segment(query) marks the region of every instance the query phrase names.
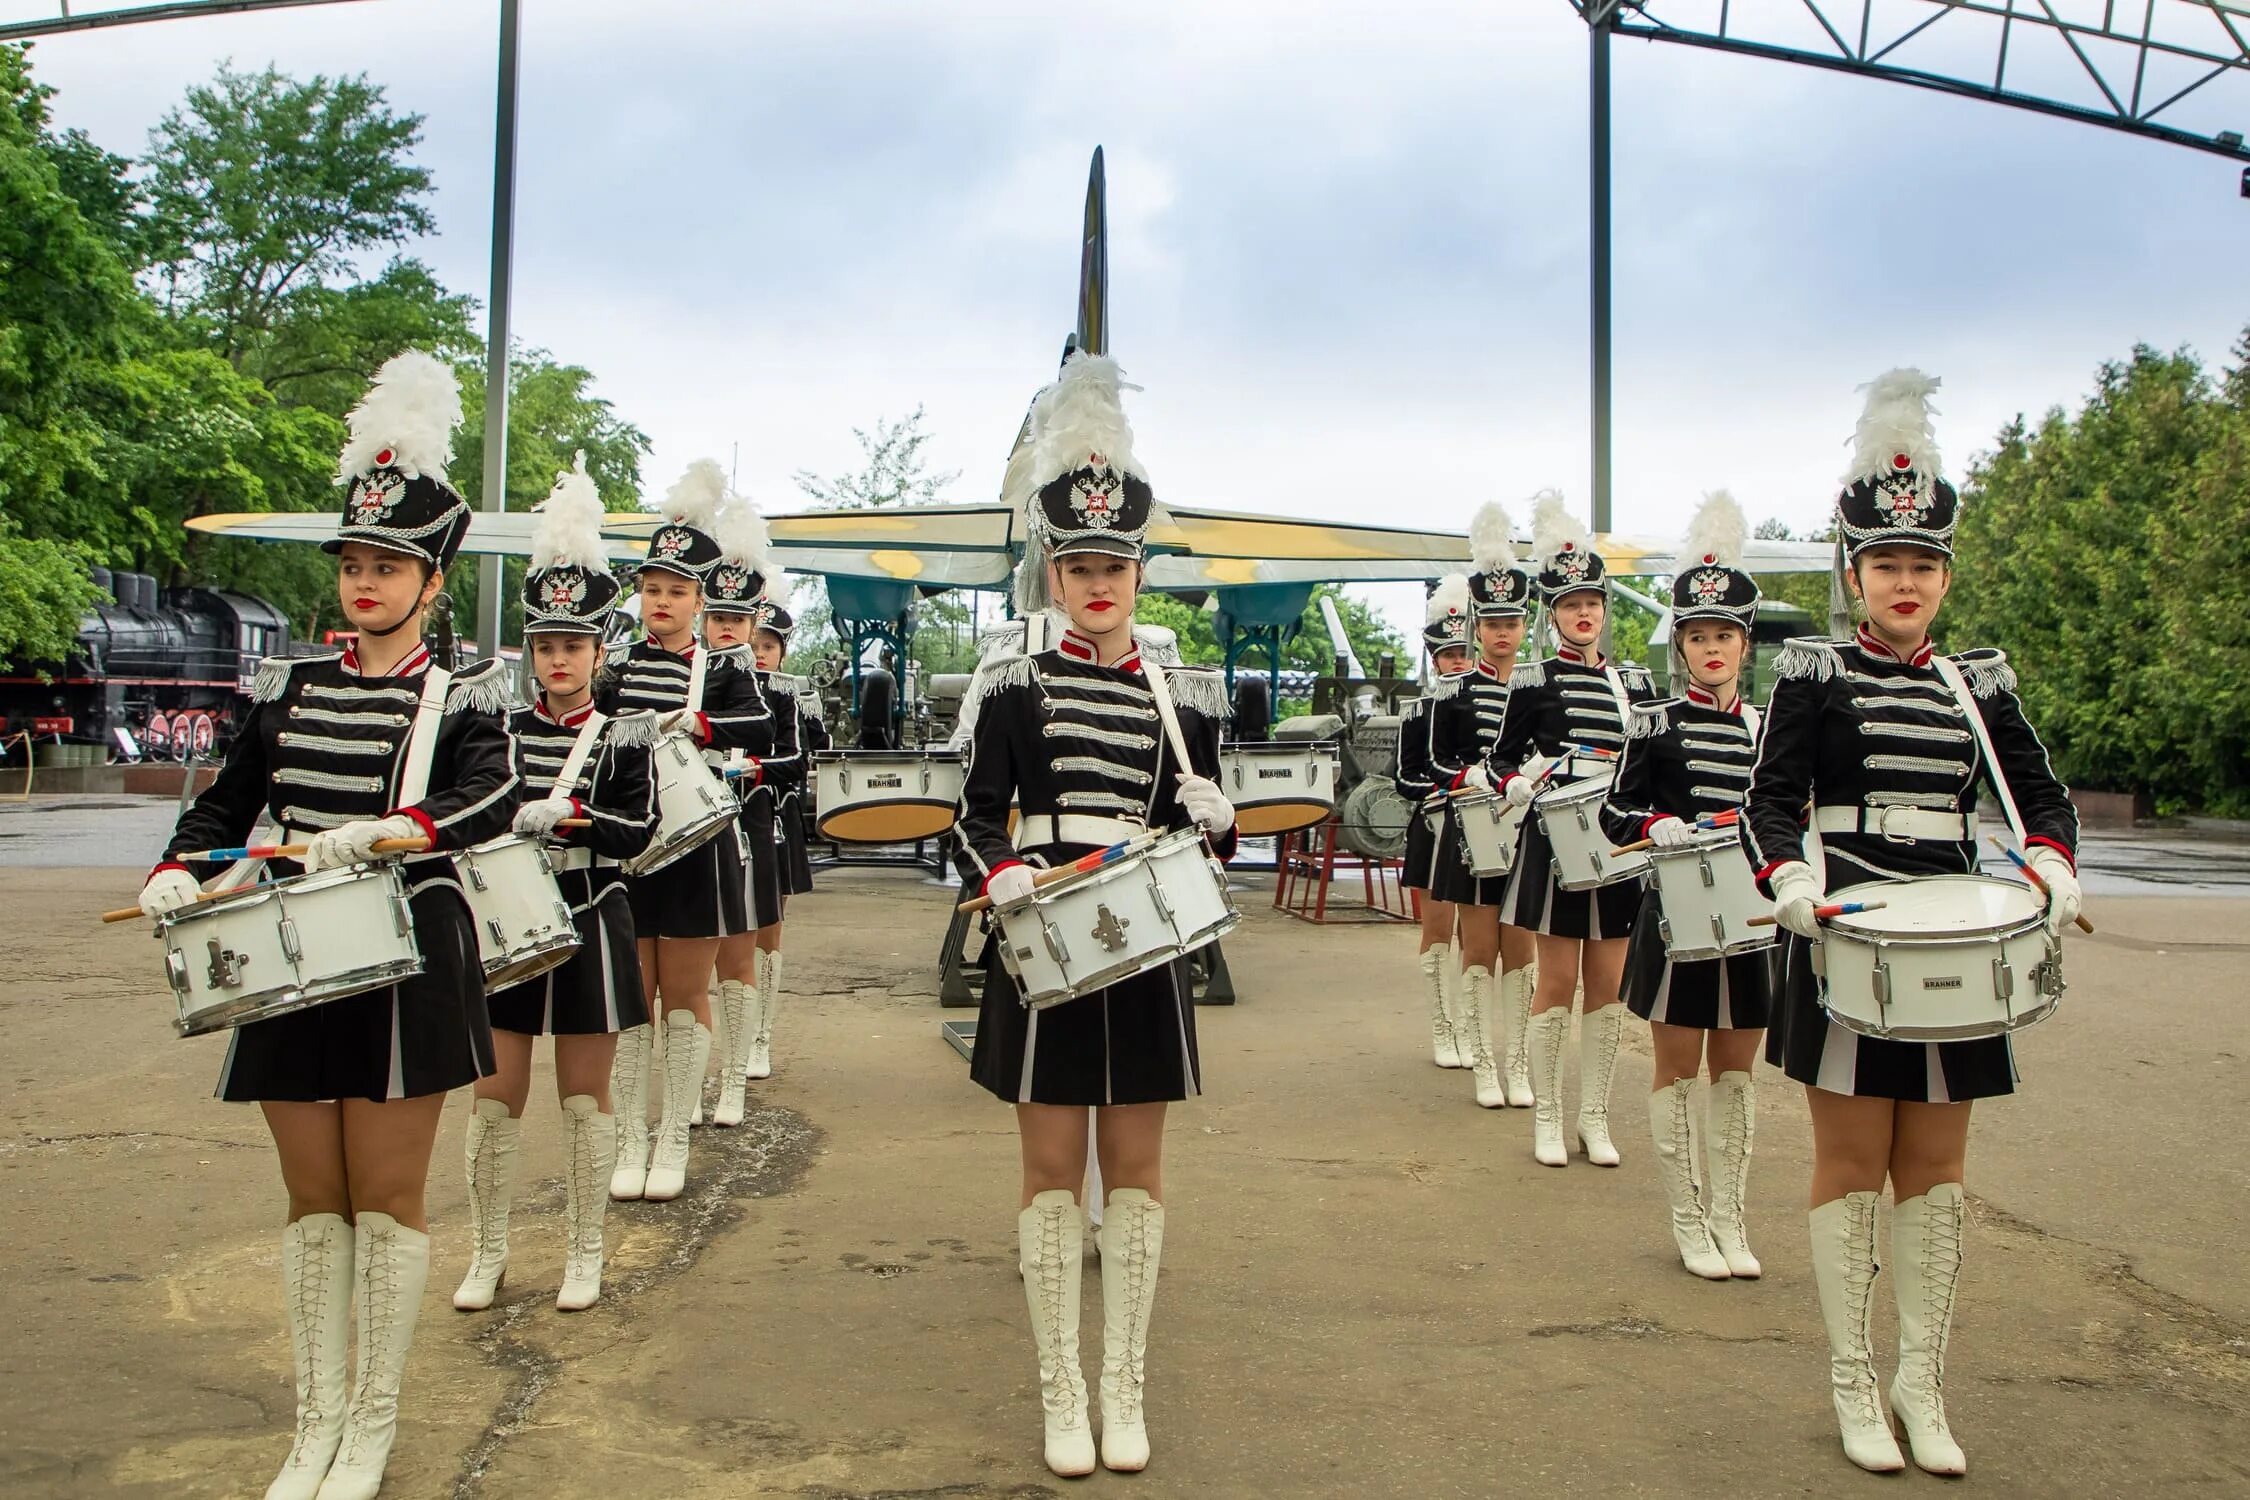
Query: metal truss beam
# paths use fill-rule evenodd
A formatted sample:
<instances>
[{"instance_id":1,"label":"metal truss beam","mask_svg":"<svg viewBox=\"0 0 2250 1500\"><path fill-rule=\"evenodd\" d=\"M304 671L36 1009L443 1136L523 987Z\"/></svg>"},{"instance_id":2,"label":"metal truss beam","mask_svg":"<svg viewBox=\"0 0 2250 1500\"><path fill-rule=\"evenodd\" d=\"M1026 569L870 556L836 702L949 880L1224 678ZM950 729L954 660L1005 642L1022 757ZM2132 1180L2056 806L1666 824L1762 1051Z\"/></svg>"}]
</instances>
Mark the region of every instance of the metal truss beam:
<instances>
[{"instance_id":1,"label":"metal truss beam","mask_svg":"<svg viewBox=\"0 0 2250 1500\"><path fill-rule=\"evenodd\" d=\"M2240 0L1568 0L1584 21L1613 34L1819 67L2042 113L2250 162L2250 4ZM2021 83L2021 42L2032 35L2055 39L2101 103L2075 102ZM2239 111L2223 129L2201 130L2178 122L2183 103L2223 98ZM1949 44L1951 53L1934 62L1925 46L1912 66L1898 57L1902 48L1925 37ZM1824 40L1811 46L1802 41L1808 20ZM2169 80L2160 85L2151 79L2152 64Z\"/></svg>"},{"instance_id":2,"label":"metal truss beam","mask_svg":"<svg viewBox=\"0 0 2250 1500\"><path fill-rule=\"evenodd\" d=\"M55 0L56 15L46 19L0 24L0 44L30 40L41 37L156 21L182 19L349 2L345 0L171 0L167 3L120 4L90 9L82 0L75 15L70 0Z\"/></svg>"}]
</instances>

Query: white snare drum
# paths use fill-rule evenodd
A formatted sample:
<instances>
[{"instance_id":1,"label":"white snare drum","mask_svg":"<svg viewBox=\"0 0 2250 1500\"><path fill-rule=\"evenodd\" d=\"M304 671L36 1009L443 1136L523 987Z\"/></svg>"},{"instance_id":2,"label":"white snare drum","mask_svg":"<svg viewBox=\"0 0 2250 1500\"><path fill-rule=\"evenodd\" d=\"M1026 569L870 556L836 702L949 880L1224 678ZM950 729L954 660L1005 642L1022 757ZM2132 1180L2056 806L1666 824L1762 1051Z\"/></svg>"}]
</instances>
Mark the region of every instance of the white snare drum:
<instances>
[{"instance_id":1,"label":"white snare drum","mask_svg":"<svg viewBox=\"0 0 2250 1500\"><path fill-rule=\"evenodd\" d=\"M1746 856L1733 829L1721 828L1699 833L1691 843L1674 847L1651 847L1646 854L1660 906L1660 932L1669 958L1676 962L1705 961L1773 947L1777 937L1774 926L1748 927L1749 918L1770 914L1773 904L1758 893Z\"/></svg>"},{"instance_id":2,"label":"white snare drum","mask_svg":"<svg viewBox=\"0 0 2250 1500\"><path fill-rule=\"evenodd\" d=\"M1223 868L1209 853L1199 830L1183 829L1164 835L1130 856L1043 887L1011 906L995 908L1000 923L1003 959L1030 1009L1045 1009L1148 970L1206 945L1233 929L1240 918L1227 892Z\"/></svg>"},{"instance_id":3,"label":"white snare drum","mask_svg":"<svg viewBox=\"0 0 2250 1500\"><path fill-rule=\"evenodd\" d=\"M690 735L678 731L662 736L651 751L658 812L657 826L650 844L641 854L619 863L625 874L635 876L648 874L677 860L723 833L738 816L739 803L720 773L706 762L703 752Z\"/></svg>"},{"instance_id":4,"label":"white snare drum","mask_svg":"<svg viewBox=\"0 0 2250 1500\"><path fill-rule=\"evenodd\" d=\"M1229 744L1221 747L1219 784L1236 809L1236 828L1245 837L1274 836L1312 827L1326 820L1335 809L1339 773L1337 745L1329 741L1273 741Z\"/></svg>"},{"instance_id":5,"label":"white snare drum","mask_svg":"<svg viewBox=\"0 0 2250 1500\"><path fill-rule=\"evenodd\" d=\"M1449 806L1459 832L1462 850L1471 874L1481 879L1507 875L1514 863L1526 807L1509 803L1505 797L1495 793L1477 793L1453 798Z\"/></svg>"},{"instance_id":6,"label":"white snare drum","mask_svg":"<svg viewBox=\"0 0 2250 1500\"><path fill-rule=\"evenodd\" d=\"M2052 1014L2064 990L2059 942L2046 930L2043 900L2028 887L1981 875L1955 875L1862 884L1829 893L1824 902L1883 901L1882 909L1828 919L1823 941L1813 949L1821 1001L1835 1022L1861 1035L1905 1042L1946 1042L2002 1035L2034 1024Z\"/></svg>"},{"instance_id":7,"label":"white snare drum","mask_svg":"<svg viewBox=\"0 0 2250 1500\"><path fill-rule=\"evenodd\" d=\"M580 944L576 928L553 872L553 864L544 845L512 833L453 855L476 930L486 990L493 991L532 979L566 962Z\"/></svg>"},{"instance_id":8,"label":"white snare drum","mask_svg":"<svg viewBox=\"0 0 2250 1500\"><path fill-rule=\"evenodd\" d=\"M1537 795L1531 804L1551 847L1558 886L1571 891L1596 888L1635 878L1648 869L1646 852L1618 856L1597 816L1614 782L1614 766L1606 766L1594 774L1566 785L1552 786Z\"/></svg>"},{"instance_id":9,"label":"white snare drum","mask_svg":"<svg viewBox=\"0 0 2250 1500\"><path fill-rule=\"evenodd\" d=\"M840 843L900 843L933 837L953 826L966 774L957 752L930 750L855 750L820 752L813 757L817 834Z\"/></svg>"},{"instance_id":10,"label":"white snare drum","mask_svg":"<svg viewBox=\"0 0 2250 1500\"><path fill-rule=\"evenodd\" d=\"M165 969L177 1003L176 1027L185 1037L277 1016L420 975L425 965L414 935L405 881L396 862L351 866L275 881L182 908L160 921L157 936L166 946Z\"/></svg>"}]
</instances>

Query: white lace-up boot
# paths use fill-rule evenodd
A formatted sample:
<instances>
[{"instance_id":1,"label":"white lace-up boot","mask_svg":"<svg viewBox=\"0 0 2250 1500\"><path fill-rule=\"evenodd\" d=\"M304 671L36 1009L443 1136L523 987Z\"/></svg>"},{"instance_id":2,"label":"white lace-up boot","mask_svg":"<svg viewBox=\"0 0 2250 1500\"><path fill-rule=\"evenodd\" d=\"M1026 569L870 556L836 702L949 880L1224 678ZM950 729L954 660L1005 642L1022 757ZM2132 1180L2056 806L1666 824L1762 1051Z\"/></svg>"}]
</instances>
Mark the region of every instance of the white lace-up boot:
<instances>
[{"instance_id":1,"label":"white lace-up boot","mask_svg":"<svg viewBox=\"0 0 2250 1500\"><path fill-rule=\"evenodd\" d=\"M747 1053L746 1077L752 1080L768 1079L772 1073L772 1030L778 1009L783 955L778 951L758 950L757 957L758 984L752 1000L752 1033Z\"/></svg>"},{"instance_id":2,"label":"white lace-up boot","mask_svg":"<svg viewBox=\"0 0 2250 1500\"><path fill-rule=\"evenodd\" d=\"M1750 1072L1732 1071L1722 1074L1711 1086L1707 1099L1706 1155L1709 1220L1713 1237L1734 1278L1757 1279L1763 1267L1748 1246L1745 1213L1747 1183L1755 1126L1755 1093Z\"/></svg>"},{"instance_id":3,"label":"white lace-up boot","mask_svg":"<svg viewBox=\"0 0 2250 1500\"><path fill-rule=\"evenodd\" d=\"M1100 1232L1105 1330L1099 1393L1102 1422L1100 1454L1102 1464L1113 1471L1136 1472L1148 1466L1149 1450L1144 1411L1146 1346L1161 1257L1166 1210L1140 1189L1122 1188L1110 1194L1107 1218Z\"/></svg>"},{"instance_id":4,"label":"white lace-up boot","mask_svg":"<svg viewBox=\"0 0 2250 1500\"><path fill-rule=\"evenodd\" d=\"M1437 1067L1448 1069L1461 1067L1461 1060L1447 997L1450 959L1448 946L1438 945L1423 950L1418 959L1430 1013L1433 1060Z\"/></svg>"},{"instance_id":5,"label":"white lace-up boot","mask_svg":"<svg viewBox=\"0 0 2250 1500\"><path fill-rule=\"evenodd\" d=\"M504 1279L509 1253L509 1228L522 1122L509 1116L505 1102L495 1099L474 1099L466 1130L464 1151L472 1241L472 1261L453 1298L455 1309L470 1311L488 1309Z\"/></svg>"},{"instance_id":6,"label":"white lace-up boot","mask_svg":"<svg viewBox=\"0 0 2250 1500\"><path fill-rule=\"evenodd\" d=\"M1544 1165L1562 1167L1568 1164L1568 1150L1563 1131L1561 1105L1561 1065L1570 1034L1571 1010L1566 1006L1558 1006L1530 1017L1529 1036L1531 1079L1535 1096L1534 1115L1534 1146L1536 1159Z\"/></svg>"},{"instance_id":7,"label":"white lace-up boot","mask_svg":"<svg viewBox=\"0 0 2250 1500\"><path fill-rule=\"evenodd\" d=\"M721 1127L739 1126L745 1113L745 1082L757 996L750 986L735 980L719 981L719 1022L723 1045L718 1094L712 1115L712 1124Z\"/></svg>"},{"instance_id":8,"label":"white lace-up boot","mask_svg":"<svg viewBox=\"0 0 2250 1500\"><path fill-rule=\"evenodd\" d=\"M1038 1357L1044 1419L1044 1458L1051 1471L1062 1477L1078 1477L1093 1472L1097 1459L1079 1353L1083 1221L1077 1199L1067 1190L1055 1189L1039 1193L1018 1219L1020 1264Z\"/></svg>"},{"instance_id":9,"label":"white lace-up boot","mask_svg":"<svg viewBox=\"0 0 2250 1500\"><path fill-rule=\"evenodd\" d=\"M1965 1233L1965 1200L1960 1183L1934 1184L1926 1194L1896 1203L1892 1223L1892 1269L1899 1327L1899 1366L1889 1390L1889 1404L1905 1431L1915 1465L1935 1475L1960 1475L1968 1472L1965 1455L1949 1430L1943 1400L1944 1366L1959 1284Z\"/></svg>"},{"instance_id":10,"label":"white lace-up boot","mask_svg":"<svg viewBox=\"0 0 2250 1500\"><path fill-rule=\"evenodd\" d=\"M1729 1279L1729 1267L1713 1240L1691 1173L1696 1154L1693 1121L1696 1081L1691 1077L1676 1080L1649 1095L1649 1119L1659 1173L1669 1206L1671 1227L1683 1265L1694 1275L1709 1280Z\"/></svg>"},{"instance_id":11,"label":"white lace-up boot","mask_svg":"<svg viewBox=\"0 0 2250 1500\"><path fill-rule=\"evenodd\" d=\"M689 1121L708 1066L711 1038L709 1029L698 1023L692 1011L682 1008L667 1013L665 1052L663 1061L664 1105L651 1154L643 1196L656 1202L677 1198L684 1189L690 1150Z\"/></svg>"},{"instance_id":12,"label":"white lace-up boot","mask_svg":"<svg viewBox=\"0 0 2250 1500\"><path fill-rule=\"evenodd\" d=\"M1536 964L1505 971L1499 979L1499 1026L1505 1089L1508 1106L1516 1108L1531 1108L1535 1100L1531 1076L1529 1036L1530 1007L1536 978Z\"/></svg>"},{"instance_id":13,"label":"white lace-up boot","mask_svg":"<svg viewBox=\"0 0 2250 1500\"><path fill-rule=\"evenodd\" d=\"M313 1214L285 1227L282 1243L282 1285L291 1338L297 1402L295 1437L288 1458L266 1492L266 1500L314 1500L342 1441L349 1394L349 1324L354 1282L354 1236L352 1226L337 1214Z\"/></svg>"},{"instance_id":14,"label":"white lace-up boot","mask_svg":"<svg viewBox=\"0 0 2250 1500\"><path fill-rule=\"evenodd\" d=\"M1872 1296L1878 1268L1875 1256L1877 1192L1853 1192L1812 1209L1808 1215L1814 1270L1831 1350L1832 1400L1845 1453L1854 1464L1873 1472L1896 1472L1906 1466L1883 1412L1871 1347Z\"/></svg>"},{"instance_id":15,"label":"white lace-up boot","mask_svg":"<svg viewBox=\"0 0 2250 1500\"><path fill-rule=\"evenodd\" d=\"M563 1101L565 1132L566 1205L566 1266L556 1305L559 1311L584 1310L599 1301L604 1260L604 1224L617 1137L612 1117L599 1112L595 1097L575 1094Z\"/></svg>"},{"instance_id":16,"label":"white lace-up boot","mask_svg":"<svg viewBox=\"0 0 2250 1500\"><path fill-rule=\"evenodd\" d=\"M654 1047L654 1026L645 1023L621 1031L613 1065L611 1094L616 1125L615 1163L609 1189L611 1199L625 1201L643 1198L650 1154L650 1134L646 1115L648 1082Z\"/></svg>"},{"instance_id":17,"label":"white lace-up boot","mask_svg":"<svg viewBox=\"0 0 2250 1500\"><path fill-rule=\"evenodd\" d=\"M1609 1133L1608 1120L1615 1066L1627 1010L1621 1003L1613 1003L1585 1013L1581 1020L1580 1049L1580 1095L1577 1131L1590 1163L1615 1168L1621 1159Z\"/></svg>"},{"instance_id":18,"label":"white lace-up boot","mask_svg":"<svg viewBox=\"0 0 2250 1500\"><path fill-rule=\"evenodd\" d=\"M1465 970L1462 977L1462 1024L1457 1036L1465 1042L1474 1079L1474 1097L1479 1106L1490 1109L1505 1108L1506 1100L1498 1063L1492 1049L1490 1015L1494 977L1489 970L1477 965Z\"/></svg>"},{"instance_id":19,"label":"white lace-up boot","mask_svg":"<svg viewBox=\"0 0 2250 1500\"><path fill-rule=\"evenodd\" d=\"M317 1493L317 1500L375 1500L395 1436L400 1386L428 1276L429 1242L428 1234L401 1226L387 1213L360 1212L355 1227L355 1305L358 1333L354 1386L343 1437L335 1459Z\"/></svg>"}]
</instances>

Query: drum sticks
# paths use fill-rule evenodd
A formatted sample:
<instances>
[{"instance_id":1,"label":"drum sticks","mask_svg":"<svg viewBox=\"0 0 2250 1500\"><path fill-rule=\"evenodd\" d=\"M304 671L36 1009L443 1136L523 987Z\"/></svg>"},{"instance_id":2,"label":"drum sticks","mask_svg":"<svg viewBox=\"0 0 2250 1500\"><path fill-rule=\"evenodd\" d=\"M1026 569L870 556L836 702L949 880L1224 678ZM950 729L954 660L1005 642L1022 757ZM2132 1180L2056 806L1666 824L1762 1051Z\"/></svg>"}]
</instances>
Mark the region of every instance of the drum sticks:
<instances>
[{"instance_id":1,"label":"drum sticks","mask_svg":"<svg viewBox=\"0 0 2250 1500\"><path fill-rule=\"evenodd\" d=\"M1700 831L1706 831L1735 826L1738 821L1739 814L1732 810L1695 819L1691 826ZM1646 850L1654 845L1654 839L1645 838L1628 844L1615 847L1612 852L1616 855L1623 855Z\"/></svg>"},{"instance_id":2,"label":"drum sticks","mask_svg":"<svg viewBox=\"0 0 2250 1500\"><path fill-rule=\"evenodd\" d=\"M1090 870L1118 860L1161 835L1159 831L1152 831L1086 855L1065 865L1039 871L1034 874L1034 888L1051 884L1068 876ZM960 903L957 909L964 913L982 912L993 905L991 898L981 894Z\"/></svg>"},{"instance_id":3,"label":"drum sticks","mask_svg":"<svg viewBox=\"0 0 2250 1500\"><path fill-rule=\"evenodd\" d=\"M284 858L302 859L310 847L301 843L265 846L243 846L182 853L176 857L183 861L205 862ZM376 854L421 852L427 849L429 841L424 837L378 841L372 849ZM107 925L145 916L138 906L104 912L100 920ZM248 887L231 887L219 890L201 892L195 899L200 902L231 894ZM555 826L562 829L590 827L589 819L564 819Z\"/></svg>"},{"instance_id":4,"label":"drum sticks","mask_svg":"<svg viewBox=\"0 0 2250 1500\"><path fill-rule=\"evenodd\" d=\"M2033 887L2051 902L2052 895L2047 881L2043 879L2017 851L2004 845L1996 836L1991 841L2025 877ZM2091 934L2096 930L2082 911L2074 917L2074 924L2083 932Z\"/></svg>"},{"instance_id":5,"label":"drum sticks","mask_svg":"<svg viewBox=\"0 0 2250 1500\"><path fill-rule=\"evenodd\" d=\"M1881 901L1834 903L1815 906L1814 911L1815 919L1825 921L1839 916L1884 909L1888 903ZM1745 925L1749 927L1764 927L1778 925L1778 918L1770 913L1746 918Z\"/></svg>"}]
</instances>

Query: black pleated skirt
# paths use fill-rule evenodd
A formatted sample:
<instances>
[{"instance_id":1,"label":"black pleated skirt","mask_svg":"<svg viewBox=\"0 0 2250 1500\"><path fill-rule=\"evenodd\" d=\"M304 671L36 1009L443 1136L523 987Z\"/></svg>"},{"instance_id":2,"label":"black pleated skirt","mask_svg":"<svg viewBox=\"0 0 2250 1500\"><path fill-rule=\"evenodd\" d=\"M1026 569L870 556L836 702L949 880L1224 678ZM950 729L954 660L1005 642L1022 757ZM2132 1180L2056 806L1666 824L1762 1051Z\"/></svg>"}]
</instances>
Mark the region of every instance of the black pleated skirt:
<instances>
[{"instance_id":1,"label":"black pleated skirt","mask_svg":"<svg viewBox=\"0 0 2250 1500\"><path fill-rule=\"evenodd\" d=\"M805 814L805 794L801 791L788 796L783 802L780 815L784 845L784 857L781 868L782 888L785 895L805 894L813 889L813 877L809 859Z\"/></svg>"},{"instance_id":2,"label":"black pleated skirt","mask_svg":"<svg viewBox=\"0 0 2250 1500\"><path fill-rule=\"evenodd\" d=\"M1812 970L1810 940L1786 933L1779 948L1780 994L1766 1043L1767 1059L1797 1082L1838 1094L1930 1103L1956 1102L2012 1094L2017 1078L2011 1038L2004 1036L1946 1043L1903 1042L1861 1036L1835 1023L1820 1003L1817 977Z\"/></svg>"},{"instance_id":3,"label":"black pleated skirt","mask_svg":"<svg viewBox=\"0 0 2250 1500\"><path fill-rule=\"evenodd\" d=\"M1502 919L1505 923L1545 935L1591 940L1628 939L1640 904L1643 883L1638 877L1587 890L1567 891L1556 882L1552 847L1535 813L1526 817L1515 865L1506 880Z\"/></svg>"},{"instance_id":4,"label":"black pleated skirt","mask_svg":"<svg viewBox=\"0 0 2250 1500\"><path fill-rule=\"evenodd\" d=\"M1430 824L1434 821L1417 808L1409 818L1401 875L1401 885L1408 889L1431 890L1440 835Z\"/></svg>"},{"instance_id":5,"label":"black pleated skirt","mask_svg":"<svg viewBox=\"0 0 2250 1500\"><path fill-rule=\"evenodd\" d=\"M1506 875L1480 878L1471 873L1457 820L1448 807L1443 816L1432 860L1432 881L1429 889L1433 899L1475 906L1500 906L1504 901L1510 877ZM1519 842L1517 861L1522 859L1522 847Z\"/></svg>"},{"instance_id":6,"label":"black pleated skirt","mask_svg":"<svg viewBox=\"0 0 2250 1500\"><path fill-rule=\"evenodd\" d=\"M1179 1101L1202 1093L1192 988L1185 958L1059 1005L1033 1012L1022 1003L1020 990L1003 965L997 940L986 945L985 983L971 1064L973 1081L1009 1103L1097 1106Z\"/></svg>"},{"instance_id":7,"label":"black pleated skirt","mask_svg":"<svg viewBox=\"0 0 2250 1500\"><path fill-rule=\"evenodd\" d=\"M628 877L627 884L632 921L637 938L711 938L731 936L751 929L741 843L738 822L681 858L650 874Z\"/></svg>"},{"instance_id":8,"label":"black pleated skirt","mask_svg":"<svg viewBox=\"0 0 2250 1500\"><path fill-rule=\"evenodd\" d=\"M1629 940L1623 986L1625 1003L1634 1015L1656 1023L1711 1030L1766 1028L1772 1014L1777 949L1773 947L1720 959L1674 963L1666 952L1659 927L1660 903L1653 885L1646 892Z\"/></svg>"},{"instance_id":9,"label":"black pleated skirt","mask_svg":"<svg viewBox=\"0 0 2250 1500\"><path fill-rule=\"evenodd\" d=\"M781 922L785 890L782 881L782 864L785 856L775 804L771 794L754 794L738 818L744 854L745 899L754 927L761 928Z\"/></svg>"},{"instance_id":10,"label":"black pleated skirt","mask_svg":"<svg viewBox=\"0 0 2250 1500\"><path fill-rule=\"evenodd\" d=\"M492 1027L527 1035L612 1033L649 1022L629 901L621 879L614 870L560 872L557 879L571 905L581 945L564 964L526 982L492 993L487 1000ZM599 875L604 890L600 899L589 901L591 875Z\"/></svg>"},{"instance_id":11,"label":"black pleated skirt","mask_svg":"<svg viewBox=\"0 0 2250 1500\"><path fill-rule=\"evenodd\" d=\"M449 1092L495 1071L478 947L470 913L450 860L431 859L409 866L409 908L425 971L412 979L234 1028L216 1094L229 1102L318 1102L357 1098L380 1102Z\"/></svg>"}]
</instances>

